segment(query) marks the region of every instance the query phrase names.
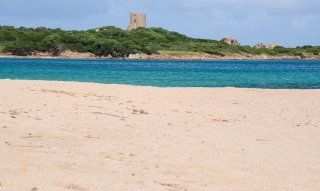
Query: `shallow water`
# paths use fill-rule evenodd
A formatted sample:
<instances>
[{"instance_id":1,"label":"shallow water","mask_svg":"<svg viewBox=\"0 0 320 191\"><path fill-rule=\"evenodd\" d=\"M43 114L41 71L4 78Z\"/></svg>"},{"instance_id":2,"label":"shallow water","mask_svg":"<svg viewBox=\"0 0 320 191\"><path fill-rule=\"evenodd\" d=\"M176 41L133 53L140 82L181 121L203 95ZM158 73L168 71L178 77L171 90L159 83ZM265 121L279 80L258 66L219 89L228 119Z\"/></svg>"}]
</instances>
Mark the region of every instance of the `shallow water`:
<instances>
[{"instance_id":1,"label":"shallow water","mask_svg":"<svg viewBox=\"0 0 320 191\"><path fill-rule=\"evenodd\" d=\"M0 79L7 79L49 80L60 81L67 81L90 82L113 84L129 84L133 85L169 87L235 87L258 88L269 88L276 89L280 88L291 89L316 89L320 88L320 60L284 60L262 61L160 61L154 61L110 60L91 60L69 59L40 59L18 58L0 58Z\"/></svg>"}]
</instances>

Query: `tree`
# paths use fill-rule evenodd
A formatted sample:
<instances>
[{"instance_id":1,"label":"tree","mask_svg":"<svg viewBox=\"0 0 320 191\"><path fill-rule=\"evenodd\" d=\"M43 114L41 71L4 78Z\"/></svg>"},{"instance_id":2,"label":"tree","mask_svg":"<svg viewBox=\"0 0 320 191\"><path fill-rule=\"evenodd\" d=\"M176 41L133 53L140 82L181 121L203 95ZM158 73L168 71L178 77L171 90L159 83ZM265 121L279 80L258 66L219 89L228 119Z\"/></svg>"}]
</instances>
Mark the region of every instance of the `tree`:
<instances>
[{"instance_id":1,"label":"tree","mask_svg":"<svg viewBox=\"0 0 320 191\"><path fill-rule=\"evenodd\" d=\"M13 35L15 34L12 34L12 33L8 31L4 31L3 36L4 36L4 40L7 41L15 41L16 39L17 38Z\"/></svg>"},{"instance_id":2,"label":"tree","mask_svg":"<svg viewBox=\"0 0 320 191\"><path fill-rule=\"evenodd\" d=\"M53 56L57 56L61 55L61 54L64 50L63 44L62 44L61 40L61 36L57 34L52 34L48 36L43 40L43 45L44 51L46 51L52 53Z\"/></svg>"},{"instance_id":3,"label":"tree","mask_svg":"<svg viewBox=\"0 0 320 191\"><path fill-rule=\"evenodd\" d=\"M96 55L100 56L104 56L121 57L127 56L130 54L130 50L129 50L124 46L117 41L112 39L106 39L95 44L94 49Z\"/></svg>"},{"instance_id":4,"label":"tree","mask_svg":"<svg viewBox=\"0 0 320 191\"><path fill-rule=\"evenodd\" d=\"M13 55L24 56L30 55L34 50L34 46L33 45L29 43L25 43L20 41L14 41L14 42L7 44L4 48L3 52L9 52L13 54Z\"/></svg>"},{"instance_id":5,"label":"tree","mask_svg":"<svg viewBox=\"0 0 320 191\"><path fill-rule=\"evenodd\" d=\"M272 50L268 49L257 49L247 46L231 46L225 43L214 40L193 38L174 32L159 28L138 29L129 31L114 27L103 27L96 29L81 31L67 31L60 29L54 29L39 27L34 29L22 27L17 28L8 26L0 26L0 46L3 51L10 52L14 54L23 55L30 54L33 52L45 52L50 53L54 56L59 56L65 50L69 50L77 52L88 52L93 53L98 56L103 56L124 57L134 53L157 54L159 50L168 51L189 51L221 55L233 55L237 54L244 55L252 54L257 55L263 54L268 55L297 55L302 56L318 55L320 52L320 47L311 46L307 46L292 48L277 47Z\"/></svg>"}]
</instances>

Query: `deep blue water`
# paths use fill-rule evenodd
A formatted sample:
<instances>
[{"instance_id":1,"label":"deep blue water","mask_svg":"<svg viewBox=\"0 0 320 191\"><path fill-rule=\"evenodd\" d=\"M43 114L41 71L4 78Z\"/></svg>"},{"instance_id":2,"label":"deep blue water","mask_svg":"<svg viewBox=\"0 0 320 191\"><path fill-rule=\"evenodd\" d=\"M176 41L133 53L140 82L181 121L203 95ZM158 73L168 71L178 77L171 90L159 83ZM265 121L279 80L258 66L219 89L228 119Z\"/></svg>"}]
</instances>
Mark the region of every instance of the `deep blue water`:
<instances>
[{"instance_id":1,"label":"deep blue water","mask_svg":"<svg viewBox=\"0 0 320 191\"><path fill-rule=\"evenodd\" d=\"M117 60L90 60L68 59L32 59L0 58L0 79L17 79L40 80L68 81L91 82L113 84L123 84L142 85L168 87L236 87L259 88L271 88L276 89L280 88L291 89L320 89L320 61L313 60L263 61L139 61Z\"/></svg>"}]
</instances>

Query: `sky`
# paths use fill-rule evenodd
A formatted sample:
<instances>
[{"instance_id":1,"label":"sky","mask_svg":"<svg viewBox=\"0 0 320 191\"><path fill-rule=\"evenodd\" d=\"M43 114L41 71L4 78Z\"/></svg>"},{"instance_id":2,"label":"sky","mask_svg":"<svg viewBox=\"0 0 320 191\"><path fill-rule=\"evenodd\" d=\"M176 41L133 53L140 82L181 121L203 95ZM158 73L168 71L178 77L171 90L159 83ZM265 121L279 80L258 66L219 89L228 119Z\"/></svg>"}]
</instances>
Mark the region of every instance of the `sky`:
<instances>
[{"instance_id":1,"label":"sky","mask_svg":"<svg viewBox=\"0 0 320 191\"><path fill-rule=\"evenodd\" d=\"M242 45L254 45L259 42L268 43L278 43L288 47L293 47L303 45L320 45L320 0L89 0L0 0L0 25L35 27L41 26L53 28L72 29L82 30L111 25L125 29L129 23L130 12L142 12L147 14L147 19L148 27L160 27L187 35L193 37L211 39L217 40L228 36L237 38Z\"/></svg>"}]
</instances>

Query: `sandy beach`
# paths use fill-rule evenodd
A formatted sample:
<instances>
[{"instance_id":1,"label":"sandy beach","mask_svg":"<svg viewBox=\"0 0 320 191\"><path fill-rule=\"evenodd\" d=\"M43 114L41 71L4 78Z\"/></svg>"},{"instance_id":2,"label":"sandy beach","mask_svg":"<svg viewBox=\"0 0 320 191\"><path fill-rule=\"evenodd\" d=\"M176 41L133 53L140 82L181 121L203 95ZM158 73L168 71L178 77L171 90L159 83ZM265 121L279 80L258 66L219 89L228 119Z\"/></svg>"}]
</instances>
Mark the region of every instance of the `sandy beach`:
<instances>
[{"instance_id":1,"label":"sandy beach","mask_svg":"<svg viewBox=\"0 0 320 191\"><path fill-rule=\"evenodd\" d=\"M121 85L107 85L90 83L0 80L0 191L67 191L71 190L86 191L211 191L215 190L224 191L315 191L320 190L320 90L272 90L225 88L170 88L140 87Z\"/></svg>"}]
</instances>

